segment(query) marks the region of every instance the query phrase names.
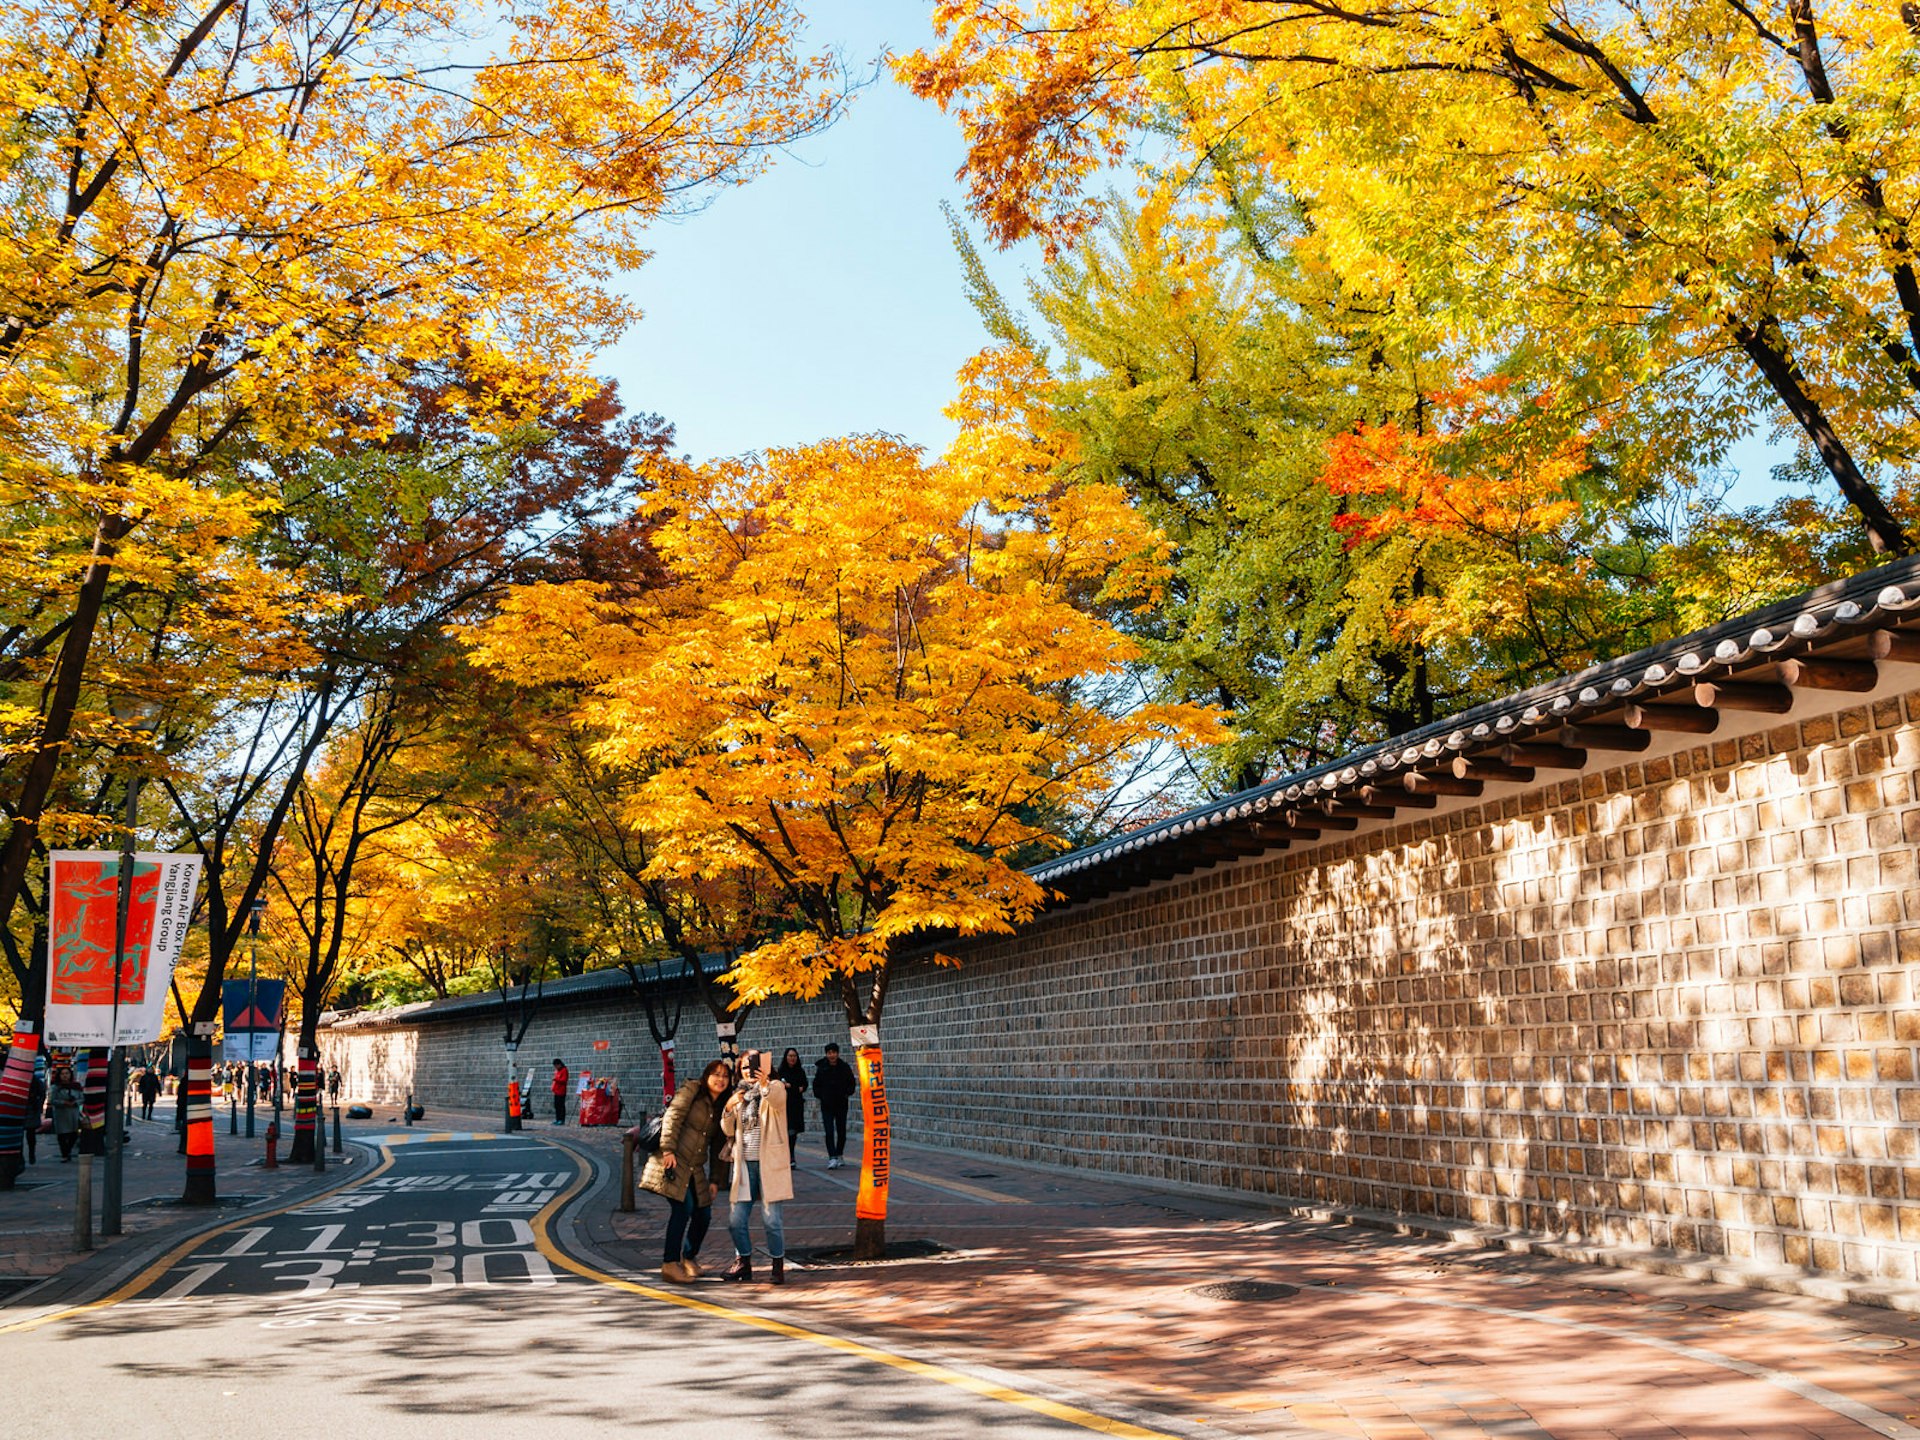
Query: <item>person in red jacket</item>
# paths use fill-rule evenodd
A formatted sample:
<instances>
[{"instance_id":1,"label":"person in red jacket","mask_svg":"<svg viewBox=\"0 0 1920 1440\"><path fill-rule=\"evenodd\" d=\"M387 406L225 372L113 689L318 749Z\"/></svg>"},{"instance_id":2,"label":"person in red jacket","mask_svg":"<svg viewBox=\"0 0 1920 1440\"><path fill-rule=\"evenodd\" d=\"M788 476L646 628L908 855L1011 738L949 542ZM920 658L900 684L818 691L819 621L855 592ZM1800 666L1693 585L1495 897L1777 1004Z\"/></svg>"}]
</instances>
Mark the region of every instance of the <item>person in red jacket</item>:
<instances>
[{"instance_id":1,"label":"person in red jacket","mask_svg":"<svg viewBox=\"0 0 1920 1440\"><path fill-rule=\"evenodd\" d=\"M566 1107L570 1077L568 1069L563 1060L555 1058L553 1062L552 1091L555 1124L564 1126L566 1122Z\"/></svg>"}]
</instances>

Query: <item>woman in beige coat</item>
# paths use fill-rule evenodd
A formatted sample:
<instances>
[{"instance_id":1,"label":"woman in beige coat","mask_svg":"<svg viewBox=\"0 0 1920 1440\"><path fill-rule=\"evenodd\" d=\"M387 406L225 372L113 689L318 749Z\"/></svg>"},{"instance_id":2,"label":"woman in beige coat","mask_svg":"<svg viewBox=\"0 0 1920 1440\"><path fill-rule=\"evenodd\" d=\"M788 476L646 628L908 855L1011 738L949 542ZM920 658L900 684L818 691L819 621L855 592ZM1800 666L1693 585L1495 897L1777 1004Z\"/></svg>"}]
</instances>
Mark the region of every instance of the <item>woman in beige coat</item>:
<instances>
[{"instance_id":1,"label":"woman in beige coat","mask_svg":"<svg viewBox=\"0 0 1920 1440\"><path fill-rule=\"evenodd\" d=\"M714 1191L707 1178L706 1166L711 1142L718 1124L721 1100L732 1081L727 1061L717 1060L707 1065L700 1078L681 1085L663 1117L659 1150L648 1160L639 1186L666 1197L671 1205L664 1241L663 1278L678 1283L689 1283L701 1273L695 1257L707 1228Z\"/></svg>"},{"instance_id":2,"label":"woman in beige coat","mask_svg":"<svg viewBox=\"0 0 1920 1440\"><path fill-rule=\"evenodd\" d=\"M768 1056L763 1052L749 1051L743 1056L739 1083L721 1115L722 1130L732 1139L733 1165L730 1230L737 1258L721 1278L730 1281L752 1280L750 1221L754 1204L762 1204L765 1235L771 1263L770 1283L784 1284L784 1243L782 1201L792 1198L791 1161L785 1114L787 1099L785 1085L769 1076Z\"/></svg>"}]
</instances>

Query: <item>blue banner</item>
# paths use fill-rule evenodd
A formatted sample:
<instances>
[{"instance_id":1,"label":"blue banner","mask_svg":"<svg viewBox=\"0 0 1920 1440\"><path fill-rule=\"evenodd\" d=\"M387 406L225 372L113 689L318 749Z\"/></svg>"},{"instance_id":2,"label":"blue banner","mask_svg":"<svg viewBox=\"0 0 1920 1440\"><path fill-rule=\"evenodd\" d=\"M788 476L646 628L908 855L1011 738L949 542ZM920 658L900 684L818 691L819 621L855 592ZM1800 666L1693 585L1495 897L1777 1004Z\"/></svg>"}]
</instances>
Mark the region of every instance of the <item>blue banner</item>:
<instances>
[{"instance_id":1,"label":"blue banner","mask_svg":"<svg viewBox=\"0 0 1920 1440\"><path fill-rule=\"evenodd\" d=\"M286 982L278 979L224 980L222 990L223 1031L223 1059L227 1061L271 1061L276 1057L284 1024Z\"/></svg>"}]
</instances>

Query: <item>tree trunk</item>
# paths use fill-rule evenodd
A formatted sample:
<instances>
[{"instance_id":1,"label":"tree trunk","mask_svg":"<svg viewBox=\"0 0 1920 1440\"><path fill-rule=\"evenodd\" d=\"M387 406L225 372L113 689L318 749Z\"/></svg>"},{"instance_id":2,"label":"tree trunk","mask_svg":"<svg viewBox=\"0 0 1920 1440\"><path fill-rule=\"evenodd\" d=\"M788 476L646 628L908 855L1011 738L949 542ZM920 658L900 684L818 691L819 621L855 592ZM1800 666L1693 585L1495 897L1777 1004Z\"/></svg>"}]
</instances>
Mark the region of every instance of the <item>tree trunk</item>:
<instances>
[{"instance_id":1,"label":"tree trunk","mask_svg":"<svg viewBox=\"0 0 1920 1440\"><path fill-rule=\"evenodd\" d=\"M302 1031L298 1047L294 1088L294 1132L286 1163L311 1165L315 1158L318 1072L315 1056L317 1052L306 1036L306 1022L303 1018Z\"/></svg>"},{"instance_id":2,"label":"tree trunk","mask_svg":"<svg viewBox=\"0 0 1920 1440\"><path fill-rule=\"evenodd\" d=\"M885 1227L890 1179L890 1119L886 1096L882 1052L877 1040L856 1050L856 1068L859 1074L863 1120L863 1152L857 1197L853 1260L873 1260L883 1258L885 1251Z\"/></svg>"},{"instance_id":3,"label":"tree trunk","mask_svg":"<svg viewBox=\"0 0 1920 1440\"><path fill-rule=\"evenodd\" d=\"M97 524L91 562L82 579L70 627L61 647L44 718L19 793L11 808L12 825L0 856L0 925L9 921L25 881L41 815L56 777L77 704L90 646L100 617L118 543L128 533L128 522L114 518ZM32 1005L32 997L23 996L23 1002Z\"/></svg>"},{"instance_id":4,"label":"tree trunk","mask_svg":"<svg viewBox=\"0 0 1920 1440\"><path fill-rule=\"evenodd\" d=\"M853 1260L875 1260L885 1258L885 1218L871 1219L856 1217L852 1256ZM864 1186L866 1172L863 1164L862 1182Z\"/></svg>"},{"instance_id":5,"label":"tree trunk","mask_svg":"<svg viewBox=\"0 0 1920 1440\"><path fill-rule=\"evenodd\" d=\"M104 1155L106 1150L106 1099L107 1095L108 1047L87 1047L85 1054L86 1074L82 1085L83 1103L77 1153L98 1156Z\"/></svg>"},{"instance_id":6,"label":"tree trunk","mask_svg":"<svg viewBox=\"0 0 1920 1440\"><path fill-rule=\"evenodd\" d=\"M213 1116L211 1098L212 1043L210 1035L195 1033L191 1028L187 1044L186 1109L185 1146L187 1161L182 1204L211 1206L217 1203Z\"/></svg>"},{"instance_id":7,"label":"tree trunk","mask_svg":"<svg viewBox=\"0 0 1920 1440\"><path fill-rule=\"evenodd\" d=\"M1808 437L1845 498L1860 516L1874 552L1901 557L1913 553L1913 544L1874 486L1865 478L1817 401L1807 392L1778 325L1770 317L1759 324L1736 323L1733 328L1735 338Z\"/></svg>"}]
</instances>

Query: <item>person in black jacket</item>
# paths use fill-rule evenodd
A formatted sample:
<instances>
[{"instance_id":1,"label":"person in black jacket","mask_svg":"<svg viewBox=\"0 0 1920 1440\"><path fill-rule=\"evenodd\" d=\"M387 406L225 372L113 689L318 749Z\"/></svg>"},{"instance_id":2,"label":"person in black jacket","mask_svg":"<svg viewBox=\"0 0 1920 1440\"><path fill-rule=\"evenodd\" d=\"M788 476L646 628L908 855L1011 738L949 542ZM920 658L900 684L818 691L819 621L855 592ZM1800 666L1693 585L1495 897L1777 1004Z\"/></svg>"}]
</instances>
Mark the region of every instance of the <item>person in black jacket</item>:
<instances>
[{"instance_id":1,"label":"person in black jacket","mask_svg":"<svg viewBox=\"0 0 1920 1440\"><path fill-rule=\"evenodd\" d=\"M847 1124L848 1104L859 1088L854 1069L841 1059L839 1045L829 1042L822 1057L816 1064L812 1089L820 1105L829 1169L842 1168Z\"/></svg>"},{"instance_id":2,"label":"person in black jacket","mask_svg":"<svg viewBox=\"0 0 1920 1440\"><path fill-rule=\"evenodd\" d=\"M806 1072L797 1049L788 1046L773 1077L785 1085L786 1101L785 1109L790 1156L797 1153L797 1137L804 1132L804 1096L808 1088Z\"/></svg>"},{"instance_id":3,"label":"person in black jacket","mask_svg":"<svg viewBox=\"0 0 1920 1440\"><path fill-rule=\"evenodd\" d=\"M48 1090L46 1081L42 1076L40 1068L37 1064L29 1079L24 1120L24 1146L27 1164L37 1164L37 1140L41 1128Z\"/></svg>"}]
</instances>

